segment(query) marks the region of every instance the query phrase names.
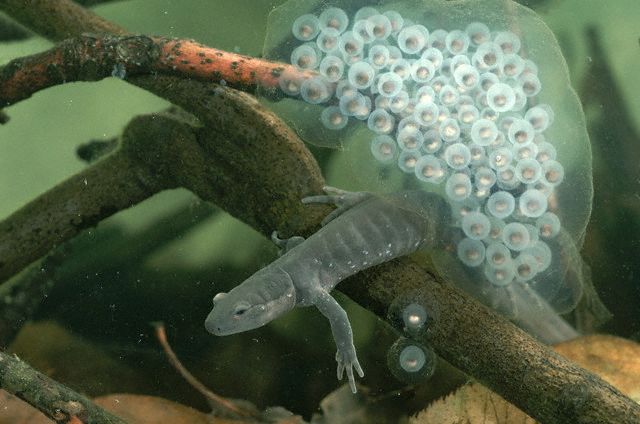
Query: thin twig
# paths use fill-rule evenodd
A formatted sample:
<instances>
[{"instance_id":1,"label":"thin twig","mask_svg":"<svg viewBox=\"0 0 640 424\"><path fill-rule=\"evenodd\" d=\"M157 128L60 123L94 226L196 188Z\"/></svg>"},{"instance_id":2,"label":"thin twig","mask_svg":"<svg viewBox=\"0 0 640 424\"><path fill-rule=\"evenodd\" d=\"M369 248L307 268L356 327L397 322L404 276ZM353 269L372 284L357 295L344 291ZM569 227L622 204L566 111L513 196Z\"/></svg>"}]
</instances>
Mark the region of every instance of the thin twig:
<instances>
[{"instance_id":1,"label":"thin twig","mask_svg":"<svg viewBox=\"0 0 640 424\"><path fill-rule=\"evenodd\" d=\"M126 424L126 422L97 406L85 397L32 368L15 356L0 350L0 387L10 393L25 401L36 408L57 423Z\"/></svg>"},{"instance_id":2,"label":"thin twig","mask_svg":"<svg viewBox=\"0 0 640 424\"><path fill-rule=\"evenodd\" d=\"M156 336L168 359L173 366L188 383L214 405L220 408L229 410L234 414L241 417L246 417L255 416L252 412L244 410L225 398L214 393L209 389L187 370L181 362L171 347L167 340L164 324L160 322L152 323L156 332Z\"/></svg>"}]
</instances>

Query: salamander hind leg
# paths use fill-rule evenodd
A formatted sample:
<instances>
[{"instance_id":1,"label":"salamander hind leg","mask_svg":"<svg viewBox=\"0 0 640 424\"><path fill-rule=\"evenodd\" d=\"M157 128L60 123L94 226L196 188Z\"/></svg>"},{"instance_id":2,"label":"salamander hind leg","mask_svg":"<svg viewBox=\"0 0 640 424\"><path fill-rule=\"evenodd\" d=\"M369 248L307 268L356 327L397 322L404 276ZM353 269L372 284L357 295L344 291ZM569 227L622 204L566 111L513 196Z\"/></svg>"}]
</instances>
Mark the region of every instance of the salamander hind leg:
<instances>
[{"instance_id":1,"label":"salamander hind leg","mask_svg":"<svg viewBox=\"0 0 640 424\"><path fill-rule=\"evenodd\" d=\"M323 226L343 213L373 195L367 192L351 192L328 186L324 186L323 189L326 195L311 196L303 198L302 202L306 204L314 203L332 204L338 207L326 216L321 223Z\"/></svg>"}]
</instances>

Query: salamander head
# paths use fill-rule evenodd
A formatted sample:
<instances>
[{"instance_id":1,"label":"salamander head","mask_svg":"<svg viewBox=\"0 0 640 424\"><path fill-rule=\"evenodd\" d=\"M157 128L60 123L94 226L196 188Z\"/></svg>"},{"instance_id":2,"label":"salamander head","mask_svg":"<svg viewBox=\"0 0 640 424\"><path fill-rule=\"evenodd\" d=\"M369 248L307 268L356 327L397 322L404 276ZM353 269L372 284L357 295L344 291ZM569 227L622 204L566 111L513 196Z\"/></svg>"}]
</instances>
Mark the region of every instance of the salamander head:
<instances>
[{"instance_id":1,"label":"salamander head","mask_svg":"<svg viewBox=\"0 0 640 424\"><path fill-rule=\"evenodd\" d=\"M214 306L206 319L205 324L206 330L215 335L228 335L246 331L263 326L293 308L296 302L296 294L292 279L287 272L279 268L269 266L259 271L228 293L219 293L213 298Z\"/></svg>"}]
</instances>

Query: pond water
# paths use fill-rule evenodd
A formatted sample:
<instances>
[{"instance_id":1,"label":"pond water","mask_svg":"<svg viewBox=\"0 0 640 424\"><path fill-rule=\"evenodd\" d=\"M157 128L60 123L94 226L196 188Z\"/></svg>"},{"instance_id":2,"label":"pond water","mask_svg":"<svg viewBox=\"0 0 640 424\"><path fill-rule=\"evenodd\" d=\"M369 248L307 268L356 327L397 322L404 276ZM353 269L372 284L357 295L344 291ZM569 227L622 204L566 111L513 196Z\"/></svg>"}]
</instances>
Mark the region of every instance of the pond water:
<instances>
[{"instance_id":1,"label":"pond water","mask_svg":"<svg viewBox=\"0 0 640 424\"><path fill-rule=\"evenodd\" d=\"M287 63L325 75L314 79L292 78L274 88L250 90L260 103L280 116L306 144L329 186L381 194L414 189L438 194L452 209L443 238L412 256L423 267L459 287L544 341L553 342L595 331L640 341L640 271L637 259L640 236L640 176L637 163L640 128L640 62L637 26L640 8L636 1L524 0L519 4L500 0L443 2L399 1L135 0L85 2L95 13L132 33L189 39L229 52ZM263 233L275 206L267 201L248 213L202 200L210 191L239 203L244 194L269 192L255 198L281 200L266 180L264 186L239 183L243 173L226 171L247 164L228 155L202 173L213 176L199 192L170 181L149 198L132 199L132 207L120 207L71 238L57 232L51 255L9 272L2 271L7 258L21 257L7 248L29 242L15 219L33 200L102 162L87 159L87 150L105 160L133 117L167 110L172 103L130 83L126 69L117 68L113 78L56 85L1 110L10 118L0 130L0 276L0 345L52 378L90 397L119 393L158 396L208 413L210 405L168 362L151 323L164 322L169 342L184 365L212 391L224 397L249 401L261 410L277 405L316 422L399 422L468 380L434 353L429 344L410 340L423 334L431 303L403 297L394 305L407 331L398 331L336 290L331 292L347 313L364 378L357 378L360 392L380 402L370 409L348 403L350 394L336 378L334 341L329 323L316 308L297 308L261 328L223 337L212 336L203 325L217 293L227 292L278 258L278 249ZM52 48L58 40L31 33L13 23L9 7L0 4L0 64ZM39 205L25 224L59 229L74 219L78 198L72 192L56 214ZM116 177L100 188L85 178L83 191L113 193L123 189ZM327 404L363 414L337 421L326 412ZM226 133L227 119L218 127L180 115L191 127ZM166 160L192 166L200 160L187 154ZM16 295L24 284L35 284L28 303ZM282 225L292 229L308 216L295 216ZM243 154L243 139L233 139L234 153ZM160 165L149 174L164 175ZM399 209L411 209L393 197ZM437 219L424 211L426 221Z\"/></svg>"}]
</instances>

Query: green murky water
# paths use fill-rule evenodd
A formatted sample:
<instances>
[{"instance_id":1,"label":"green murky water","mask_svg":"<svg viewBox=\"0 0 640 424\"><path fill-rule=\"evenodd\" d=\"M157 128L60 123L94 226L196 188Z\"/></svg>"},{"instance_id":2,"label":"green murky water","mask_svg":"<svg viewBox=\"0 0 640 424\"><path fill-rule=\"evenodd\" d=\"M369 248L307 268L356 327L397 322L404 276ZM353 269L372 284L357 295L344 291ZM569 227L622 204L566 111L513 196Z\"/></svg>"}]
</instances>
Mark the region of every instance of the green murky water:
<instances>
[{"instance_id":1,"label":"green murky water","mask_svg":"<svg viewBox=\"0 0 640 424\"><path fill-rule=\"evenodd\" d=\"M165 192L111 217L73 241L54 279L54 286L9 348L29 363L75 389L92 396L114 393L153 394L207 411L206 402L175 373L158 346L150 322L164 321L174 349L187 367L212 390L224 396L249 400L261 408L276 404L309 418L322 399L335 388L334 348L328 324L314 309L297 310L259 330L219 339L205 332L203 322L215 293L232 288L277 256L275 246L254 230L182 188ZM640 51L637 24L640 19L640 5L634 0L614 0L606 4L593 0L526 1L555 34L567 63L571 84L583 106L592 149L594 196L591 217L584 236L583 257L591 269L594 286L613 316L601 331L640 341L640 195L639 142L640 138ZM11 122L0 127L0 219L5 219L32 199L88 166L76 154L76 147L91 140L105 140L117 137L133 116L166 109L168 102L113 77L99 82L66 84L43 91L6 110ZM284 2L261 0L134 0L109 2L94 7L93 11L133 32L194 39L206 45L253 56L262 54L269 12ZM368 312L339 294L354 327L355 343L367 375L362 382L378 395L405 388L387 369L386 355L397 335ZM449 392L461 380L443 363L429 384L419 387L414 396L402 396L384 404L390 412L418 411L429 400ZM311 146L330 184L356 189L351 160L338 152ZM21 40L0 40L0 64L50 48L54 44L35 35ZM562 150L573 168L581 170L579 161L585 151L574 152L568 141ZM581 204L572 212L581 222L572 232L579 239L589 204Z\"/></svg>"}]
</instances>

